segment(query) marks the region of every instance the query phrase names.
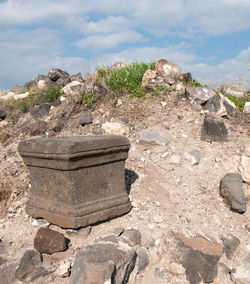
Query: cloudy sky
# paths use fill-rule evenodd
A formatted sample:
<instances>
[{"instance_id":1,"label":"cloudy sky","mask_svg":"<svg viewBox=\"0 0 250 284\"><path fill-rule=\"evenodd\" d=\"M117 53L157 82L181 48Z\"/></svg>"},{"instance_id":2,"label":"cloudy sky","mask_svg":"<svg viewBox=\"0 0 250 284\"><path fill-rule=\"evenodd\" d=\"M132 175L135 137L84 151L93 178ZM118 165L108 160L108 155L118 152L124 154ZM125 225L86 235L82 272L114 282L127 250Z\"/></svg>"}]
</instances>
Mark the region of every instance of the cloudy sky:
<instances>
[{"instance_id":1,"label":"cloudy sky","mask_svg":"<svg viewBox=\"0 0 250 284\"><path fill-rule=\"evenodd\" d=\"M141 61L148 62L163 58L178 64L182 72L192 72L194 78L211 85L215 82L239 80L250 88L250 0L135 0L38 0L0 0L0 89L9 89L15 84L21 85L40 74L47 74L50 68L60 68L67 71L71 74L77 72L92 72L96 66L112 65L115 61L124 61L128 62Z\"/></svg>"}]
</instances>

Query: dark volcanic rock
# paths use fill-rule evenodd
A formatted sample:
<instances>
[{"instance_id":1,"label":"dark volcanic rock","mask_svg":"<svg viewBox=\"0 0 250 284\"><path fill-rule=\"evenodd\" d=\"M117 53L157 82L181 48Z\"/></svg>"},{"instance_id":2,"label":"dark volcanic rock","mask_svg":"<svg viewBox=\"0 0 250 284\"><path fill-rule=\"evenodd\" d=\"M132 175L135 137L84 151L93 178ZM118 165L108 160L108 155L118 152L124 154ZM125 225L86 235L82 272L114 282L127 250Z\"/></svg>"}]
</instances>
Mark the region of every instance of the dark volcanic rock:
<instances>
[{"instance_id":1,"label":"dark volcanic rock","mask_svg":"<svg viewBox=\"0 0 250 284\"><path fill-rule=\"evenodd\" d=\"M15 272L15 276L18 280L23 281L30 277L35 270L35 268L41 264L42 260L41 254L38 252L34 250L26 250L24 254L20 261L19 265Z\"/></svg>"},{"instance_id":2,"label":"dark volcanic rock","mask_svg":"<svg viewBox=\"0 0 250 284\"><path fill-rule=\"evenodd\" d=\"M236 237L232 235L231 234L228 238L223 236L221 236L221 241L222 239L224 249L226 256L228 259L232 259L234 253L239 246L240 244L240 240Z\"/></svg>"},{"instance_id":3,"label":"dark volcanic rock","mask_svg":"<svg viewBox=\"0 0 250 284\"><path fill-rule=\"evenodd\" d=\"M93 118L92 113L88 112L84 112L80 118L80 123L83 127L84 126L87 124L91 124L93 122Z\"/></svg>"},{"instance_id":4,"label":"dark volcanic rock","mask_svg":"<svg viewBox=\"0 0 250 284\"><path fill-rule=\"evenodd\" d=\"M41 253L51 254L64 251L67 249L66 242L64 235L56 231L52 230L48 228L40 228L37 233L34 240L34 245L35 249Z\"/></svg>"},{"instance_id":5,"label":"dark volcanic rock","mask_svg":"<svg viewBox=\"0 0 250 284\"><path fill-rule=\"evenodd\" d=\"M201 140L205 141L209 141L222 142L226 140L228 135L228 132L226 127L223 121L216 118L208 114L205 115L207 116L205 116L202 128L201 136Z\"/></svg>"},{"instance_id":6,"label":"dark volcanic rock","mask_svg":"<svg viewBox=\"0 0 250 284\"><path fill-rule=\"evenodd\" d=\"M75 74L72 74L70 77L71 81L77 81L81 83L84 83L84 80L81 73L79 72Z\"/></svg>"},{"instance_id":7,"label":"dark volcanic rock","mask_svg":"<svg viewBox=\"0 0 250 284\"><path fill-rule=\"evenodd\" d=\"M246 210L246 199L245 194L243 188L242 175L233 173L229 173L225 175L221 181L220 186L220 193L222 197L224 197L227 204L232 210L240 213L244 213Z\"/></svg>"},{"instance_id":8,"label":"dark volcanic rock","mask_svg":"<svg viewBox=\"0 0 250 284\"><path fill-rule=\"evenodd\" d=\"M119 249L113 244L94 244L78 251L75 258L71 273L71 284L78 284L83 283L87 284L96 283L128 283L129 278L130 274L134 268L136 259L136 253L133 249L129 252L126 252Z\"/></svg>"},{"instance_id":9,"label":"dark volcanic rock","mask_svg":"<svg viewBox=\"0 0 250 284\"><path fill-rule=\"evenodd\" d=\"M52 82L56 82L58 85L63 86L64 86L71 82L71 80L69 74L67 72L60 69L51 69L48 74L48 76Z\"/></svg>"},{"instance_id":10,"label":"dark volcanic rock","mask_svg":"<svg viewBox=\"0 0 250 284\"><path fill-rule=\"evenodd\" d=\"M6 118L7 114L4 110L0 110L0 120L4 120Z\"/></svg>"},{"instance_id":11,"label":"dark volcanic rock","mask_svg":"<svg viewBox=\"0 0 250 284\"><path fill-rule=\"evenodd\" d=\"M206 283L213 282L217 275L218 266L218 262L223 252L223 248L219 244L213 243L202 237L188 238L183 235L179 234L175 237L180 240L179 246L181 254L178 261L182 264L185 269L186 275L187 280L192 284L198 284L202 281Z\"/></svg>"},{"instance_id":12,"label":"dark volcanic rock","mask_svg":"<svg viewBox=\"0 0 250 284\"><path fill-rule=\"evenodd\" d=\"M38 119L38 120L35 121L31 127L30 135L34 136L37 135L41 135L45 132L48 127L48 123L46 121Z\"/></svg>"},{"instance_id":13,"label":"dark volcanic rock","mask_svg":"<svg viewBox=\"0 0 250 284\"><path fill-rule=\"evenodd\" d=\"M38 106L33 107L30 112L31 112L32 115L36 118L45 116L49 115L50 107L51 109L51 104L47 103L43 103Z\"/></svg>"}]
</instances>

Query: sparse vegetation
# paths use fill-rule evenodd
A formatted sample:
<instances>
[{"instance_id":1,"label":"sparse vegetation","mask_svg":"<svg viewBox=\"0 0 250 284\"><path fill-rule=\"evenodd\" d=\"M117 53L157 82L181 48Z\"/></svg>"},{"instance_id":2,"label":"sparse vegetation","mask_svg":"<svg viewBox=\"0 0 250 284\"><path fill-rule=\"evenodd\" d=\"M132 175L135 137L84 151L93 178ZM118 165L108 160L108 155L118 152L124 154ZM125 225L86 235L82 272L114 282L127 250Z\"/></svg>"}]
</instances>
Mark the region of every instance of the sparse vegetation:
<instances>
[{"instance_id":1,"label":"sparse vegetation","mask_svg":"<svg viewBox=\"0 0 250 284\"><path fill-rule=\"evenodd\" d=\"M5 110L8 114L7 120L11 121L15 121L20 113L25 113L29 111L30 109L36 105L47 102L53 102L57 100L63 93L62 89L61 88L57 86L49 85L48 87L40 90L31 92L28 97L24 98L25 99L16 100L12 99L7 101L2 101L0 102L1 108Z\"/></svg>"},{"instance_id":2,"label":"sparse vegetation","mask_svg":"<svg viewBox=\"0 0 250 284\"><path fill-rule=\"evenodd\" d=\"M192 82L186 82L186 80L182 78L179 79L181 83L182 82L185 86L189 86L202 87L209 87L205 84L204 86L196 80L194 79L193 78Z\"/></svg>"},{"instance_id":3,"label":"sparse vegetation","mask_svg":"<svg viewBox=\"0 0 250 284\"><path fill-rule=\"evenodd\" d=\"M123 68L116 69L98 68L97 70L99 78L104 80L107 86L113 91L117 93L127 93L131 95L131 97L145 97L146 92L145 88L141 86L142 78L146 70L149 69L154 70L154 63L133 63Z\"/></svg>"},{"instance_id":4,"label":"sparse vegetation","mask_svg":"<svg viewBox=\"0 0 250 284\"><path fill-rule=\"evenodd\" d=\"M236 108L240 110L241 111L243 111L245 104L248 101L250 101L250 96L249 92L248 95L246 92L245 96L241 97L238 97L231 95L224 94L225 96L235 104Z\"/></svg>"},{"instance_id":5,"label":"sparse vegetation","mask_svg":"<svg viewBox=\"0 0 250 284\"><path fill-rule=\"evenodd\" d=\"M94 93L87 93L84 91L85 92L81 92L80 95L81 99L81 103L87 107L87 108L91 109L93 106L93 105L96 101L96 94Z\"/></svg>"}]
</instances>

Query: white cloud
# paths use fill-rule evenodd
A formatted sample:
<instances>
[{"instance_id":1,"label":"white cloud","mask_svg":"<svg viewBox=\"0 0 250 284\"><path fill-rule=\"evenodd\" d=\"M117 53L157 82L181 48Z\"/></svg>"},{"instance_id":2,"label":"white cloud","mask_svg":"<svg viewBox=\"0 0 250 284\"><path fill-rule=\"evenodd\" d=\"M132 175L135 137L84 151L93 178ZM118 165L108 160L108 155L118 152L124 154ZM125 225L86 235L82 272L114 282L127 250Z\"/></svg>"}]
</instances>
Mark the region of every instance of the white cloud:
<instances>
[{"instance_id":1,"label":"white cloud","mask_svg":"<svg viewBox=\"0 0 250 284\"><path fill-rule=\"evenodd\" d=\"M134 31L126 31L122 32L117 32L106 35L96 35L87 37L77 41L74 43L78 48L83 49L92 49L96 51L101 50L112 48L122 43L127 42L142 41L144 40L143 36L139 33Z\"/></svg>"},{"instance_id":2,"label":"white cloud","mask_svg":"<svg viewBox=\"0 0 250 284\"><path fill-rule=\"evenodd\" d=\"M234 32L250 29L249 13L250 9L250 0L212 0L208 1L192 0L160 0L156 2L155 0L139 0L135 1L129 0L125 1L119 0L94 0L90 1L70 0L53 1L45 0L40 1L26 0L9 0L4 2L0 3L0 26L14 26L18 24L38 24L55 25L59 27L63 26L71 30L97 33L101 32L113 32L117 24L117 29L122 28L128 29L128 24L132 22L143 29L149 30L155 33L163 32L184 31L187 33L196 34L200 33L209 34L219 34L227 32ZM88 16L92 14L97 14L97 20L93 20Z\"/></svg>"}]
</instances>

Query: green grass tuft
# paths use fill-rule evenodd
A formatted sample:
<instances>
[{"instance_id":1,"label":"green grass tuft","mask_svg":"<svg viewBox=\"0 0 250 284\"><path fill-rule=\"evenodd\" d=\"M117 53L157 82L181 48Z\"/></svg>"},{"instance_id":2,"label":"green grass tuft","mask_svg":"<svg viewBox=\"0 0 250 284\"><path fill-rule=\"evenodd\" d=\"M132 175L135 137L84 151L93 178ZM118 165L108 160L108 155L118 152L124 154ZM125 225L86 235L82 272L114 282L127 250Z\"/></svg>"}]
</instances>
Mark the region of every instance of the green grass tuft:
<instances>
[{"instance_id":1,"label":"green grass tuft","mask_svg":"<svg viewBox=\"0 0 250 284\"><path fill-rule=\"evenodd\" d=\"M225 96L235 104L236 108L240 110L242 112L244 108L246 102L249 101L250 101L250 94L248 95L247 93L246 95L242 97L238 97L231 95L224 94Z\"/></svg>"},{"instance_id":2,"label":"green grass tuft","mask_svg":"<svg viewBox=\"0 0 250 284\"><path fill-rule=\"evenodd\" d=\"M103 79L108 87L113 91L117 93L129 93L133 97L145 97L146 92L145 88L141 86L142 78L146 70L149 69L154 70L154 63L133 63L125 67L117 69L99 68L97 70L99 78Z\"/></svg>"}]
</instances>

